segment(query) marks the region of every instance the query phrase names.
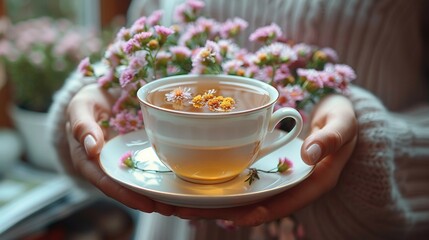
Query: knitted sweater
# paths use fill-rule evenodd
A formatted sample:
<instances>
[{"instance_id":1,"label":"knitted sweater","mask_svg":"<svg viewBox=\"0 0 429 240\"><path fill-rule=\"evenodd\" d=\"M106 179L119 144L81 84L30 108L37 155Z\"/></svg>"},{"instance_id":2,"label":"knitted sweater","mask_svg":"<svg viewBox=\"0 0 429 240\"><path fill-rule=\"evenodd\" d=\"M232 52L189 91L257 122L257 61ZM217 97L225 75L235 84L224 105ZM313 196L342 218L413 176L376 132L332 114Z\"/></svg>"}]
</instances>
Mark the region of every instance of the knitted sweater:
<instances>
[{"instance_id":1,"label":"knitted sweater","mask_svg":"<svg viewBox=\"0 0 429 240\"><path fill-rule=\"evenodd\" d=\"M294 1L290 0L230 0L206 1L207 16L217 15L221 20L234 16L239 16L249 21L249 32L260 26L276 22L281 26L286 28L285 34L292 39L321 46L328 46L337 50L342 61L352 66L358 74L357 86L352 87L350 97L355 110L359 126L358 142L355 151L345 168L336 187L322 198L295 214L303 225L309 239L411 239L422 238L429 235L429 138L429 105L427 101L420 109L395 114L387 109L395 110L420 103L428 89L420 77L421 54L421 43L418 25L421 1L413 0L411 4L407 1L381 0L346 1L332 0L317 1L313 0ZM83 86L94 80L89 78L80 78L74 75L57 95L50 112L49 124L53 141L66 168L70 157L65 142L64 131L66 106L71 98ZM167 11L180 1L159 1L143 0L133 2L130 12L131 19L136 18L144 10L142 15L164 6ZM166 12L166 22L173 15ZM204 239L210 239L209 234Z\"/></svg>"}]
</instances>

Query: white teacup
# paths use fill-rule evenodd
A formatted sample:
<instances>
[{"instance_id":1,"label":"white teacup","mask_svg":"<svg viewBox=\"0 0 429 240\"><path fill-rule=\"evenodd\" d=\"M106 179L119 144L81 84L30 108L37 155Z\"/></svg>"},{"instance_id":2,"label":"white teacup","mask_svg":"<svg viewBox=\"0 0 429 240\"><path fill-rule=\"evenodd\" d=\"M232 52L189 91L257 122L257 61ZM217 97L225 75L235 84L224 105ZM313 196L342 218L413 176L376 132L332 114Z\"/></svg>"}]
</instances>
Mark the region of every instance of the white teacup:
<instances>
[{"instance_id":1,"label":"white teacup","mask_svg":"<svg viewBox=\"0 0 429 240\"><path fill-rule=\"evenodd\" d=\"M207 183L207 184L224 182L234 178L259 159L291 141L297 137L302 130L303 122L302 118L298 111L292 108L281 108L273 113L273 107L279 96L278 91L270 85L258 80L230 75L182 75L163 78L149 83L140 88L137 93L140 103L146 132L150 142L161 161L179 177L185 180L197 183ZM244 110L227 112L205 113L186 112L155 105L148 100L148 94L152 93L168 86L185 86L189 83L195 83L195 81L202 81L206 83L234 85L265 93L268 97L266 103ZM268 146L261 146L268 131L273 131L276 125L284 118L293 118L296 123L293 129L287 134Z\"/></svg>"}]
</instances>

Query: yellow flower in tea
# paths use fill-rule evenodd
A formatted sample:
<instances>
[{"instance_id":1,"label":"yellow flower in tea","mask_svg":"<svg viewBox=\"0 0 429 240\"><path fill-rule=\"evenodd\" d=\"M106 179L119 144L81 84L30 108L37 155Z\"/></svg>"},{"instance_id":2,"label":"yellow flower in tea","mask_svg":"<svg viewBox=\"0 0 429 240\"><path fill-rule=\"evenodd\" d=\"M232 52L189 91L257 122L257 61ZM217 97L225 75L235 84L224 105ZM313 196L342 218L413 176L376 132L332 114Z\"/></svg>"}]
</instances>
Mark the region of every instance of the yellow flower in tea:
<instances>
[{"instance_id":1,"label":"yellow flower in tea","mask_svg":"<svg viewBox=\"0 0 429 240\"><path fill-rule=\"evenodd\" d=\"M165 93L165 97L166 101L176 103L180 103L184 101L185 100L190 99L192 98L191 89L186 87L182 88L183 87L179 87L177 88L166 94Z\"/></svg>"},{"instance_id":2,"label":"yellow flower in tea","mask_svg":"<svg viewBox=\"0 0 429 240\"><path fill-rule=\"evenodd\" d=\"M208 90L207 93L206 91L202 97L205 102L206 102L211 99L215 97L216 90L214 89L210 89L212 90Z\"/></svg>"},{"instance_id":3,"label":"yellow flower in tea","mask_svg":"<svg viewBox=\"0 0 429 240\"><path fill-rule=\"evenodd\" d=\"M227 98L224 98L220 105L221 106L219 106L222 111L230 111L234 109L235 101L234 99L230 97L225 97Z\"/></svg>"},{"instance_id":4,"label":"yellow flower in tea","mask_svg":"<svg viewBox=\"0 0 429 240\"><path fill-rule=\"evenodd\" d=\"M233 98L229 97L218 96L214 98L209 100L207 103L208 107L210 111L221 112L228 112L234 109L235 107L235 101Z\"/></svg>"},{"instance_id":5,"label":"yellow flower in tea","mask_svg":"<svg viewBox=\"0 0 429 240\"><path fill-rule=\"evenodd\" d=\"M207 105L210 111L217 111L217 108L218 110L220 105L222 102L223 98L222 96L218 96L213 98L207 101Z\"/></svg>"},{"instance_id":6,"label":"yellow flower in tea","mask_svg":"<svg viewBox=\"0 0 429 240\"><path fill-rule=\"evenodd\" d=\"M192 103L195 108L202 108L206 105L210 111L215 112L225 112L233 110L235 107L235 101L233 98L229 97L219 96L215 96L216 91L215 89L211 89L206 92L202 95L198 95L196 96L192 99Z\"/></svg>"},{"instance_id":7,"label":"yellow flower in tea","mask_svg":"<svg viewBox=\"0 0 429 240\"><path fill-rule=\"evenodd\" d=\"M201 108L205 106L206 102L203 97L202 95L198 95L196 96L192 99L192 103L195 108Z\"/></svg>"}]
</instances>

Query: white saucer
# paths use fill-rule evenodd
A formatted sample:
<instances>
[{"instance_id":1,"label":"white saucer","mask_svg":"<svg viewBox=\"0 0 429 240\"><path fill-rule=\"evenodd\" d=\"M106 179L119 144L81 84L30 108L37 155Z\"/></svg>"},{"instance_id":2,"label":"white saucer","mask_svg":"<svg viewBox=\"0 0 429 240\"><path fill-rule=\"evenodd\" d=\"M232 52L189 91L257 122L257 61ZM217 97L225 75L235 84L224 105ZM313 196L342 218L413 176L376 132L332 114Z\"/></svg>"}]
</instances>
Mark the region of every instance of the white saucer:
<instances>
[{"instance_id":1,"label":"white saucer","mask_svg":"<svg viewBox=\"0 0 429 240\"><path fill-rule=\"evenodd\" d=\"M259 173L260 180L256 180L250 185L245 181L248 170L244 171L241 175L234 179L224 183L209 185L191 183L178 178L172 173L153 173L121 168L119 158L128 151L142 151L136 157L140 167L145 169L160 170L168 170L160 161L151 147L144 130L134 132L116 137L106 143L100 154L100 165L105 173L119 183L130 189L157 201L177 206L201 208L220 208L251 204L279 193L297 184L309 176L314 168L304 163L300 156L300 148L303 140L297 139L261 159L252 166L259 169L270 170L276 167L280 157L286 157L293 162L292 170L282 174L278 173ZM283 131L276 130L268 135L264 144L268 144L283 134Z\"/></svg>"}]
</instances>

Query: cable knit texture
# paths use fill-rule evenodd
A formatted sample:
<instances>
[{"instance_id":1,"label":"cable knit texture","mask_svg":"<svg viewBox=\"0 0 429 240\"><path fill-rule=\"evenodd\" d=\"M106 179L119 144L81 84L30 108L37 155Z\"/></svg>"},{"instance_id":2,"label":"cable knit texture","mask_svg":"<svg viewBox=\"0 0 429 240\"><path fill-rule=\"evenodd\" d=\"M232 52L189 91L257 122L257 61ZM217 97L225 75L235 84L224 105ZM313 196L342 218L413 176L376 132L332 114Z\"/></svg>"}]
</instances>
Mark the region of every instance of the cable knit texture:
<instances>
[{"instance_id":1,"label":"cable knit texture","mask_svg":"<svg viewBox=\"0 0 429 240\"><path fill-rule=\"evenodd\" d=\"M66 122L67 118L67 106L75 94L85 86L95 82L95 78L87 77L82 77L79 73L75 72L66 80L65 84L61 90L57 92L54 98L54 102L50 108L48 116L48 133L52 142L54 146L57 151L58 158L62 164L62 171L68 173L72 173L73 169L70 165L70 156L65 129Z\"/></svg>"},{"instance_id":2,"label":"cable knit texture","mask_svg":"<svg viewBox=\"0 0 429 240\"><path fill-rule=\"evenodd\" d=\"M346 166L336 187L321 199L297 213L298 220L304 224L307 237L311 239L423 239L429 235L429 106L425 107L404 113L394 113L387 111L402 109L418 103L427 97L428 89L421 77L421 51L422 47L420 32L421 0L406 1L396 0L354 0L350 1L334 0L206 0L206 15L223 20L232 16L241 17L249 21L248 33L257 27L269 24L274 21L284 29L286 36L294 40L336 49L342 61L350 65L357 71L358 78L356 84L370 91L357 87L352 88L350 98L353 103L359 125L358 143L353 155ZM51 110L50 124L54 143L65 163L69 158L64 140L65 108L70 99L80 88L94 80L73 77L59 93ZM163 8L170 10L182 0L135 0L129 11L132 21L142 14L147 14L156 9ZM198 233L206 239L213 239L215 228L210 228L206 235ZM248 235L235 233L221 239L236 239L235 237ZM171 21L172 12L165 12L164 17L166 21Z\"/></svg>"},{"instance_id":3,"label":"cable knit texture","mask_svg":"<svg viewBox=\"0 0 429 240\"><path fill-rule=\"evenodd\" d=\"M353 102L359 126L358 143L353 155L346 166L336 188L317 202L297 213L298 219L306 226L318 226L307 228L307 234L313 239L415 239L419 236L423 237L429 233L429 191L427 184L429 177L429 118L425 117L427 122L413 125L403 120L401 116L393 117L373 95L359 88L353 88L350 98ZM420 136L416 136L416 129Z\"/></svg>"}]
</instances>

